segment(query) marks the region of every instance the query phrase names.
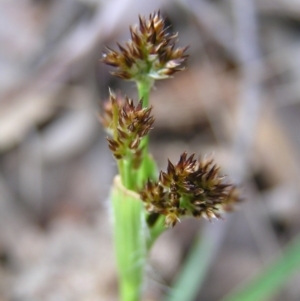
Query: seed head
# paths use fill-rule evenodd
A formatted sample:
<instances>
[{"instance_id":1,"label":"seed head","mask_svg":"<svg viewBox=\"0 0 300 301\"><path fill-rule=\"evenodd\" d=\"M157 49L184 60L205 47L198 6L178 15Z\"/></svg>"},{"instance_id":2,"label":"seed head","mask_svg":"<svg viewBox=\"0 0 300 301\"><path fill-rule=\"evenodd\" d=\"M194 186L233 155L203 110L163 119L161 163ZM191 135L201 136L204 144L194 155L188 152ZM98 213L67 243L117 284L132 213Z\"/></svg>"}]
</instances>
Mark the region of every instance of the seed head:
<instances>
[{"instance_id":1,"label":"seed head","mask_svg":"<svg viewBox=\"0 0 300 301\"><path fill-rule=\"evenodd\" d=\"M112 136L107 138L109 147L117 160L125 158L129 156L133 161L133 167L137 169L140 163L142 154L141 139L147 135L152 128L154 118L151 114L152 107L143 108L142 100L135 106L132 99L126 97L125 99L117 98L111 91L110 93L109 100L104 105L104 111L103 116L100 116L100 120L103 125Z\"/></svg>"},{"instance_id":2,"label":"seed head","mask_svg":"<svg viewBox=\"0 0 300 301\"><path fill-rule=\"evenodd\" d=\"M107 51L103 55L102 61L107 64L117 68L117 71L111 73L122 79L139 81L144 80L146 77L154 80L167 78L179 71L184 70L183 65L189 55L184 54L188 47L182 48L175 48L177 33L173 34L168 33L165 27L164 21L159 12L150 15L149 19L139 16L139 25L136 25L130 28L131 39L122 46L118 43L119 52L107 47Z\"/></svg>"},{"instance_id":3,"label":"seed head","mask_svg":"<svg viewBox=\"0 0 300 301\"><path fill-rule=\"evenodd\" d=\"M166 226L174 226L181 216L188 215L196 217L205 217L209 219L220 217L222 212L233 210L235 204L240 200L237 189L231 184L225 183L224 177L220 175L218 166L211 160L198 160L194 159L194 154L188 157L186 152L184 152L175 166L170 160L166 172L160 171L159 182L154 182L148 181L144 188L140 193L141 198L145 204L146 209L151 213L166 215L165 222Z\"/></svg>"},{"instance_id":4,"label":"seed head","mask_svg":"<svg viewBox=\"0 0 300 301\"><path fill-rule=\"evenodd\" d=\"M115 119L118 120L119 112L120 108L124 105L125 101L126 100L119 95L114 95L110 90L110 95L108 100L104 102L102 110L102 115L99 114L99 120L102 125L106 131L110 136L114 136L114 131L116 127L116 126L113 121L113 118L115 114Z\"/></svg>"}]
</instances>

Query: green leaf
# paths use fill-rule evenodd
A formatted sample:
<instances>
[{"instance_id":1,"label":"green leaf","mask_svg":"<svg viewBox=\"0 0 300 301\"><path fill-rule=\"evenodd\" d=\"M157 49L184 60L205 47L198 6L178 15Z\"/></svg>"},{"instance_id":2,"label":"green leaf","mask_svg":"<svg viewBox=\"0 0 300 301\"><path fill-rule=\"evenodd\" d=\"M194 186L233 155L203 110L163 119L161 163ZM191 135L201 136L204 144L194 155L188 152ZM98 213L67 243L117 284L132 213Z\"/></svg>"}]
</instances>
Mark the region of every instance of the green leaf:
<instances>
[{"instance_id":1,"label":"green leaf","mask_svg":"<svg viewBox=\"0 0 300 301\"><path fill-rule=\"evenodd\" d=\"M165 301L193 301L196 297L203 282L204 281L214 252L215 243L213 239L211 239L210 235L204 235L200 240L199 236L195 241L193 246L189 254L179 275L175 281L169 295L165 299Z\"/></svg>"},{"instance_id":2,"label":"green leaf","mask_svg":"<svg viewBox=\"0 0 300 301\"><path fill-rule=\"evenodd\" d=\"M294 272L299 271L300 265L300 235L293 240L293 241L285 250L283 254L280 257L267 267L261 271L261 273L244 285L221 300L223 301L265 301L269 300L277 293L282 289L286 282L287 282Z\"/></svg>"}]
</instances>

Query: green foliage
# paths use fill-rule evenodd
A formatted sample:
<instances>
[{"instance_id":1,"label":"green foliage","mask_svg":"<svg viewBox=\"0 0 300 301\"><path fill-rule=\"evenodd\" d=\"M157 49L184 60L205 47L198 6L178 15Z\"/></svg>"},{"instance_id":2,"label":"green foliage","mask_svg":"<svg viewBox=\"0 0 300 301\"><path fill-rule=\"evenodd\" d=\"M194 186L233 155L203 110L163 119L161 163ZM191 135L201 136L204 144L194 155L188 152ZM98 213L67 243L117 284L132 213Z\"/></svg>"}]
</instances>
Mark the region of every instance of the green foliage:
<instances>
[{"instance_id":1,"label":"green foliage","mask_svg":"<svg viewBox=\"0 0 300 301\"><path fill-rule=\"evenodd\" d=\"M271 264L263 269L258 275L248 282L243 284L240 288L226 296L222 301L265 301L269 300L281 290L293 274L300 269L300 235L292 241L284 251L281 256Z\"/></svg>"}]
</instances>

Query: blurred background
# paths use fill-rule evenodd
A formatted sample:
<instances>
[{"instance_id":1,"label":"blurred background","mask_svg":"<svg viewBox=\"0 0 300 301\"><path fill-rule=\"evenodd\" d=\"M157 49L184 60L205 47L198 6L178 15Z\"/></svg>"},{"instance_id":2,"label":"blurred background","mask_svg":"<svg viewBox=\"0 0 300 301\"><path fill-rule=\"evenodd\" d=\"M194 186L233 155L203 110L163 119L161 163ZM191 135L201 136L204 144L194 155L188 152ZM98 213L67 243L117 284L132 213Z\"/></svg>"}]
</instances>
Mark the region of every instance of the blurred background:
<instances>
[{"instance_id":1,"label":"blurred background","mask_svg":"<svg viewBox=\"0 0 300 301\"><path fill-rule=\"evenodd\" d=\"M159 9L172 29L179 32L178 46L190 45L188 69L169 80L157 82L150 98L153 105L156 118L155 127L151 135L151 150L161 169L166 168L167 157L176 162L182 151L204 155L210 153L223 168L223 172L239 185L244 201L236 212L224 216L224 220L214 221L185 220L173 229L165 232L154 247L148 267L145 300L160 300L168 291L195 237L200 232L213 240L212 257L204 283L199 284L199 301L216 301L271 261L299 231L300 227L300 31L300 2L296 0L154 0L150 1L124 0L3 0L0 4L0 268L0 301L7 301L76 301L117 300L117 282L113 251L109 201L108 197L111 182L116 172L116 165L105 140L106 135L97 120L101 104L108 94L108 86L136 99L135 84L115 79L109 74L112 69L98 62L106 45L116 49L116 41L123 43L129 38L129 25L137 23L139 14L146 15ZM300 301L299 274L294 277L274 300Z\"/></svg>"}]
</instances>

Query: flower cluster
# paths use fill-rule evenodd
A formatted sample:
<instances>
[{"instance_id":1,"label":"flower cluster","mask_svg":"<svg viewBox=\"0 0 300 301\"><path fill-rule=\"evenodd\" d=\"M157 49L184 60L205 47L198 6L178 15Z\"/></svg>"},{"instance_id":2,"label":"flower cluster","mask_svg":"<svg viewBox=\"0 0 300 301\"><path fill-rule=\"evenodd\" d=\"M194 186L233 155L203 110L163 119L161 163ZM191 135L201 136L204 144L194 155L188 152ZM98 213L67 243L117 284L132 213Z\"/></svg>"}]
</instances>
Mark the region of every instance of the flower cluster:
<instances>
[{"instance_id":1,"label":"flower cluster","mask_svg":"<svg viewBox=\"0 0 300 301\"><path fill-rule=\"evenodd\" d=\"M145 204L146 208L150 213L161 214L166 215L165 224L168 226L174 226L179 220L180 216L191 215L196 217L219 218L222 211L229 211L233 209L233 205L240 200L236 188L232 185L224 182L224 177L219 175L219 168L212 160L198 160L194 159L194 154L188 157L185 151L176 165L168 162L167 172L160 171L159 182L153 182L149 180L140 194L141 198Z\"/></svg>"},{"instance_id":2,"label":"flower cluster","mask_svg":"<svg viewBox=\"0 0 300 301\"><path fill-rule=\"evenodd\" d=\"M175 49L175 45L177 34L168 34L167 29L164 25L164 21L159 12L150 15L148 20L144 17L139 17L139 25L130 28L131 39L124 46L118 45L120 52L107 48L107 52L103 54L103 58L102 61L107 64L118 68L118 71L111 73L118 77L127 80L143 81L148 78L157 79L162 79L167 78L175 73L184 69L182 65L186 60L188 56L184 54L187 48L188 47Z\"/></svg>"},{"instance_id":3,"label":"flower cluster","mask_svg":"<svg viewBox=\"0 0 300 301\"><path fill-rule=\"evenodd\" d=\"M110 93L109 101L104 104L104 111L103 116L100 116L100 121L112 137L107 138L110 150L113 152L114 156L117 160L121 159L125 159L129 157L134 160L134 168L138 168L140 161L142 152L141 139L147 135L152 128L154 118L151 114L152 107L144 108L143 109L142 100L135 106L132 99L126 97L125 100Z\"/></svg>"}]
</instances>

